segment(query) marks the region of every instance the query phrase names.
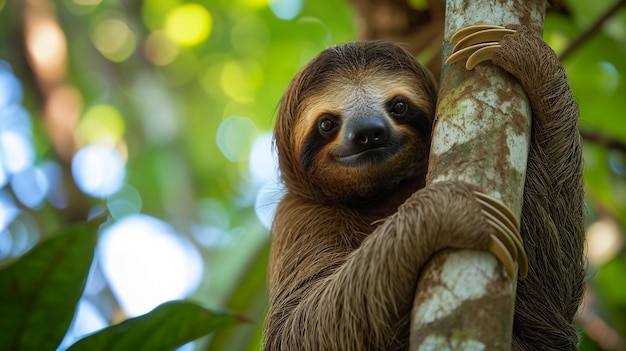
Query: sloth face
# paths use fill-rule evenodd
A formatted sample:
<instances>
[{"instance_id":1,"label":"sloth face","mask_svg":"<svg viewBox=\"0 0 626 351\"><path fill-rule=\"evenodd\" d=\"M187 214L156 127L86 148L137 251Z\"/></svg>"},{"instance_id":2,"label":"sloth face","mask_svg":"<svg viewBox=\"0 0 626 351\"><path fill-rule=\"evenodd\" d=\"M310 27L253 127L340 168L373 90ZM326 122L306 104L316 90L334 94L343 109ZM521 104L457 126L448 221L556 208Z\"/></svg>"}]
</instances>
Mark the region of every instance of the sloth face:
<instances>
[{"instance_id":1,"label":"sloth face","mask_svg":"<svg viewBox=\"0 0 626 351\"><path fill-rule=\"evenodd\" d=\"M334 167L371 171L394 162L400 151L412 145L404 145L416 139L430 140L432 118L426 114L420 106L423 102L419 94L412 89L410 80L401 78L389 79L390 77L373 74L360 81L343 78L331 83L324 95L310 97L306 103L308 108L304 113L296 129L303 132L296 137L300 143L295 147L301 151L300 159L304 169L315 168L317 162L330 162L329 166ZM321 154L326 156L320 159Z\"/></svg>"},{"instance_id":2,"label":"sloth face","mask_svg":"<svg viewBox=\"0 0 626 351\"><path fill-rule=\"evenodd\" d=\"M321 194L324 199L337 202L351 202L378 198L404 182L423 184L427 164L435 101L434 85L429 74L407 53L395 45L379 42L361 42L327 50L311 62L295 78L282 100L275 133L281 169L288 190L304 189ZM307 185L296 184L291 178ZM285 154L292 154L287 161Z\"/></svg>"}]
</instances>

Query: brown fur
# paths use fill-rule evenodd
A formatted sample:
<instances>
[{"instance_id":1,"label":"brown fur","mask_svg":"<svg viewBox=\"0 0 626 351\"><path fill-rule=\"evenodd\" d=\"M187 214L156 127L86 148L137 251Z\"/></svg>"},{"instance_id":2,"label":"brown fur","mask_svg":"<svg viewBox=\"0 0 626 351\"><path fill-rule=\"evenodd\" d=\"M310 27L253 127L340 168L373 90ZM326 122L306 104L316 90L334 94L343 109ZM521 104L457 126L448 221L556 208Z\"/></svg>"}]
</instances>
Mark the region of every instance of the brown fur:
<instances>
[{"instance_id":1,"label":"brown fur","mask_svg":"<svg viewBox=\"0 0 626 351\"><path fill-rule=\"evenodd\" d=\"M367 164L360 167L342 167L329 156L340 135L313 152L311 165L303 166L303 149L320 113L334 113L344 119L352 118L351 97L386 92L397 88L433 122L435 92L431 77L405 52L391 44L376 42L350 44L323 52L296 76L282 99L275 134L280 166L287 193L279 205L272 231L273 239L269 274L270 306L265 323L264 350L406 350L408 342L408 329L411 306L421 268L433 253L444 248L486 249L489 241L488 227L470 185L460 182L441 183L415 191L424 185L430 137L406 126L393 124L392 128L408 140L395 155L381 164ZM581 298L583 286L583 216L580 141L577 130L577 111L562 68L549 48L526 32L506 37L493 62L519 78L531 101L535 117L522 216L522 233L530 267L527 279L519 284L515 318L513 348L517 350L567 350L576 348L576 333L570 324ZM360 89L366 93L352 95Z\"/></svg>"}]
</instances>

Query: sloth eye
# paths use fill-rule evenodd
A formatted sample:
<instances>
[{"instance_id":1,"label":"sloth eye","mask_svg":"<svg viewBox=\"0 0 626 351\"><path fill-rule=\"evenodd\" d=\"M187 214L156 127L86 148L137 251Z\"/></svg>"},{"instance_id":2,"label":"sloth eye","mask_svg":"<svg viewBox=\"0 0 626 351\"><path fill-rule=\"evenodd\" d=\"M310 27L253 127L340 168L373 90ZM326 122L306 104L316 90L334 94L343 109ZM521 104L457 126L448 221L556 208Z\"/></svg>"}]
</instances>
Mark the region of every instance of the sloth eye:
<instances>
[{"instance_id":1,"label":"sloth eye","mask_svg":"<svg viewBox=\"0 0 626 351\"><path fill-rule=\"evenodd\" d=\"M395 103L393 107L393 112L397 114L401 114L405 112L407 110L407 106L405 102L400 101L396 103Z\"/></svg>"},{"instance_id":2,"label":"sloth eye","mask_svg":"<svg viewBox=\"0 0 626 351\"><path fill-rule=\"evenodd\" d=\"M400 117L406 112L407 112L409 106L408 103L405 98L401 97L397 97L392 100L391 104L390 113L396 117Z\"/></svg>"},{"instance_id":3,"label":"sloth eye","mask_svg":"<svg viewBox=\"0 0 626 351\"><path fill-rule=\"evenodd\" d=\"M328 118L323 118L319 123L319 127L320 131L327 133L331 131L335 128L336 124L335 122Z\"/></svg>"}]
</instances>

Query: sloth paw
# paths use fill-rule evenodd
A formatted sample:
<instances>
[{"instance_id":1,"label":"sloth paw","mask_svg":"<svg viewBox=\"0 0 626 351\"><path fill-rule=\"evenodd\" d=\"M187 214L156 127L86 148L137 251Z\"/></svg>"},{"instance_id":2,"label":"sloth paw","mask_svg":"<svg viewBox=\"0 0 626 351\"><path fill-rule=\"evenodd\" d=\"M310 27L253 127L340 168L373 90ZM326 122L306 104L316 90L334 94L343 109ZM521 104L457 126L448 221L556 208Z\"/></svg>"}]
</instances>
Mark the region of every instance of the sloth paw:
<instances>
[{"instance_id":1,"label":"sloth paw","mask_svg":"<svg viewBox=\"0 0 626 351\"><path fill-rule=\"evenodd\" d=\"M515 217L507 206L495 199L480 192L475 192L477 199L488 222L494 228L494 233L491 237L491 241L489 249L503 264L511 277L515 277L515 261L517 261L519 266L519 277L523 280L526 276L528 272L528 262L525 250L522 244L522 240L519 229L519 225Z\"/></svg>"},{"instance_id":2,"label":"sloth paw","mask_svg":"<svg viewBox=\"0 0 626 351\"><path fill-rule=\"evenodd\" d=\"M506 28L501 26L489 25L476 25L463 28L452 35L450 42L457 42L445 64L449 64L467 58L466 69L471 70L481 62L491 60L495 52L501 47L500 42L505 35L514 34L515 30Z\"/></svg>"}]
</instances>

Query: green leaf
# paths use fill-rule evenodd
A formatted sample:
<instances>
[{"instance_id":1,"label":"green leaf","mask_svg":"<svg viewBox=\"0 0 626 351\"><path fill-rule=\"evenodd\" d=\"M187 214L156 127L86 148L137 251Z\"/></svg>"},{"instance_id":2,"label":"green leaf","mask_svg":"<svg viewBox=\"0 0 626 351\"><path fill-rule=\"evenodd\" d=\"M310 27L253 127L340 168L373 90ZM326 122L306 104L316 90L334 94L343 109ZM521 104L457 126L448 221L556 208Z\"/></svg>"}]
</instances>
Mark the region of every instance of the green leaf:
<instances>
[{"instance_id":1,"label":"green leaf","mask_svg":"<svg viewBox=\"0 0 626 351\"><path fill-rule=\"evenodd\" d=\"M19 259L0 270L0 350L55 350L62 340L72 320L76 306L81 296L94 254L96 239L96 229L85 226L68 229L35 247Z\"/></svg>"},{"instance_id":2,"label":"green leaf","mask_svg":"<svg viewBox=\"0 0 626 351\"><path fill-rule=\"evenodd\" d=\"M119 324L106 328L101 331L80 340L69 348L68 351L95 351L102 350L113 351L117 350L122 351L132 350L137 351L146 350L153 351L174 349L196 339L236 323L246 321L246 319L228 312L217 312L208 310L193 303L181 301L174 301L160 305L152 311L144 315L127 320Z\"/></svg>"}]
</instances>

